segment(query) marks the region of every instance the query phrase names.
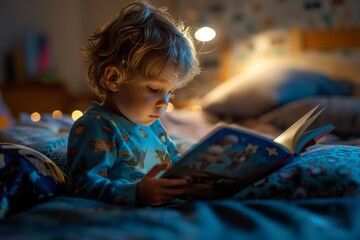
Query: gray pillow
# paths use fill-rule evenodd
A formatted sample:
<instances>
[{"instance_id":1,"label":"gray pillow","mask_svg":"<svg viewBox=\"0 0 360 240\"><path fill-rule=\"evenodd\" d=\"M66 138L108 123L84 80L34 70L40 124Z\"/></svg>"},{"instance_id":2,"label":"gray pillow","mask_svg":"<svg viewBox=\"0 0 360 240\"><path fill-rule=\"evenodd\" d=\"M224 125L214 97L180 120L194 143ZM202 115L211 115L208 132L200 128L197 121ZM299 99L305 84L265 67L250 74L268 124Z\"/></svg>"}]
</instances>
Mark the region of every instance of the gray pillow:
<instances>
[{"instance_id":1,"label":"gray pillow","mask_svg":"<svg viewBox=\"0 0 360 240\"><path fill-rule=\"evenodd\" d=\"M219 115L230 115L238 117L256 117L274 108L295 100L309 96L322 95L348 95L351 91L351 84L347 82L333 80L326 76L319 73L292 67L280 66L274 66L256 71L252 71L237 76L213 89L200 101L205 110L211 113Z\"/></svg>"},{"instance_id":2,"label":"gray pillow","mask_svg":"<svg viewBox=\"0 0 360 240\"><path fill-rule=\"evenodd\" d=\"M298 119L306 112L314 106L318 105L326 107L324 110L311 126L313 128L319 127L328 123L332 124L336 127L332 133L342 137L360 136L360 97L334 96L315 96L294 101L283 106L268 112L259 118L261 122L270 124L280 129L284 130L287 128Z\"/></svg>"}]
</instances>

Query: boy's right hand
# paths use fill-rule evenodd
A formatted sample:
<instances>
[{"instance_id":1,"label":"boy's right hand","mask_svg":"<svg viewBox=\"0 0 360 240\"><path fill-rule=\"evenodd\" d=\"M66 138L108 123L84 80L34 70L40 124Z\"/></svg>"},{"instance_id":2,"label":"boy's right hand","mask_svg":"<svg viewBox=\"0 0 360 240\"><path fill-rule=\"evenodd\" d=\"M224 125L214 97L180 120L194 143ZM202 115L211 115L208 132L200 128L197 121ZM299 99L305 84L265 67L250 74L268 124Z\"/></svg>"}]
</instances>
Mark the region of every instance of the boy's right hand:
<instances>
[{"instance_id":1,"label":"boy's right hand","mask_svg":"<svg viewBox=\"0 0 360 240\"><path fill-rule=\"evenodd\" d=\"M164 204L185 193L185 188L187 184L187 180L179 178L180 179L171 179L161 178L159 179L155 177L162 171L166 170L169 166L166 164L158 164L152 168L146 176L138 183L137 194L137 200L138 204L143 205L158 206Z\"/></svg>"}]
</instances>

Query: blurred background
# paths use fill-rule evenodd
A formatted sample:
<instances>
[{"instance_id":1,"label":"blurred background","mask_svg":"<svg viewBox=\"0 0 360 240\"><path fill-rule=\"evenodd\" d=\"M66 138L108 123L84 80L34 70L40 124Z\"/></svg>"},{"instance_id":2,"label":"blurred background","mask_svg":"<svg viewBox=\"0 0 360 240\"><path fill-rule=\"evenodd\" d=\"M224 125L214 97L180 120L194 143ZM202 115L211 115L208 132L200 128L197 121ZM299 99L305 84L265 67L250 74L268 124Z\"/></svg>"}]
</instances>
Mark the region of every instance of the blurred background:
<instances>
[{"instance_id":1,"label":"blurred background","mask_svg":"<svg viewBox=\"0 0 360 240\"><path fill-rule=\"evenodd\" d=\"M84 110L93 98L84 78L85 71L78 48L85 45L88 36L100 25L116 16L120 8L130 1L123 0L26 0L0 0L0 83L4 99L12 102L12 109L15 115L20 111L48 111L59 101L58 108L66 113L77 109ZM196 0L158 0L152 2L159 6L167 7L173 16L182 21L191 28L193 34L203 26L211 27L216 33L211 41L195 40L199 52L203 72L188 87L177 94L178 104L188 99L199 98L226 79L236 74L232 62L238 63L260 54L286 54L289 50L287 30L297 27L304 29L328 29L340 27L360 27L360 1L356 0ZM235 43L239 45L229 56L229 48ZM266 40L262 40L261 36L267 36ZM225 71L224 64L228 64Z\"/></svg>"}]
</instances>

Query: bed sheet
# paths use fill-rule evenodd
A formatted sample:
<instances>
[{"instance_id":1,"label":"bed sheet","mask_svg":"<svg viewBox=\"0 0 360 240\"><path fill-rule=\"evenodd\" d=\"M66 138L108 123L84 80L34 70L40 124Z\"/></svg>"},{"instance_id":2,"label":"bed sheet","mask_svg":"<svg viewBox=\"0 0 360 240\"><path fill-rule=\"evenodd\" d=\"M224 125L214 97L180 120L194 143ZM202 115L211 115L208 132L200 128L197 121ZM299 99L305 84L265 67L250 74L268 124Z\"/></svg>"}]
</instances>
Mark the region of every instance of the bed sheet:
<instances>
[{"instance_id":1,"label":"bed sheet","mask_svg":"<svg viewBox=\"0 0 360 240\"><path fill-rule=\"evenodd\" d=\"M360 199L353 198L341 199L306 200L290 202L269 200L243 201L225 200L221 201L185 203L173 207L140 209L118 207L90 200L68 197L57 197L49 201L38 205L29 210L15 216L0 221L0 233L2 239L140 239L263 239L304 239L308 240L323 239L360 239Z\"/></svg>"}]
</instances>

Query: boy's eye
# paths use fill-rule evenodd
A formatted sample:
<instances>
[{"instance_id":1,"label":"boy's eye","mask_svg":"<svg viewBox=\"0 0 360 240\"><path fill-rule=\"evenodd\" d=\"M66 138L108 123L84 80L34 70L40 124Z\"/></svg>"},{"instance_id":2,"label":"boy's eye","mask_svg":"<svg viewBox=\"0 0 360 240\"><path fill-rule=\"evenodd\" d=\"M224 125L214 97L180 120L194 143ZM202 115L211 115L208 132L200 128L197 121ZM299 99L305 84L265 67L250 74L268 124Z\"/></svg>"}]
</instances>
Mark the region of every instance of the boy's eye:
<instances>
[{"instance_id":1,"label":"boy's eye","mask_svg":"<svg viewBox=\"0 0 360 240\"><path fill-rule=\"evenodd\" d=\"M147 89L150 91L148 92L154 93L158 93L160 90L160 88L152 87L148 86Z\"/></svg>"}]
</instances>

